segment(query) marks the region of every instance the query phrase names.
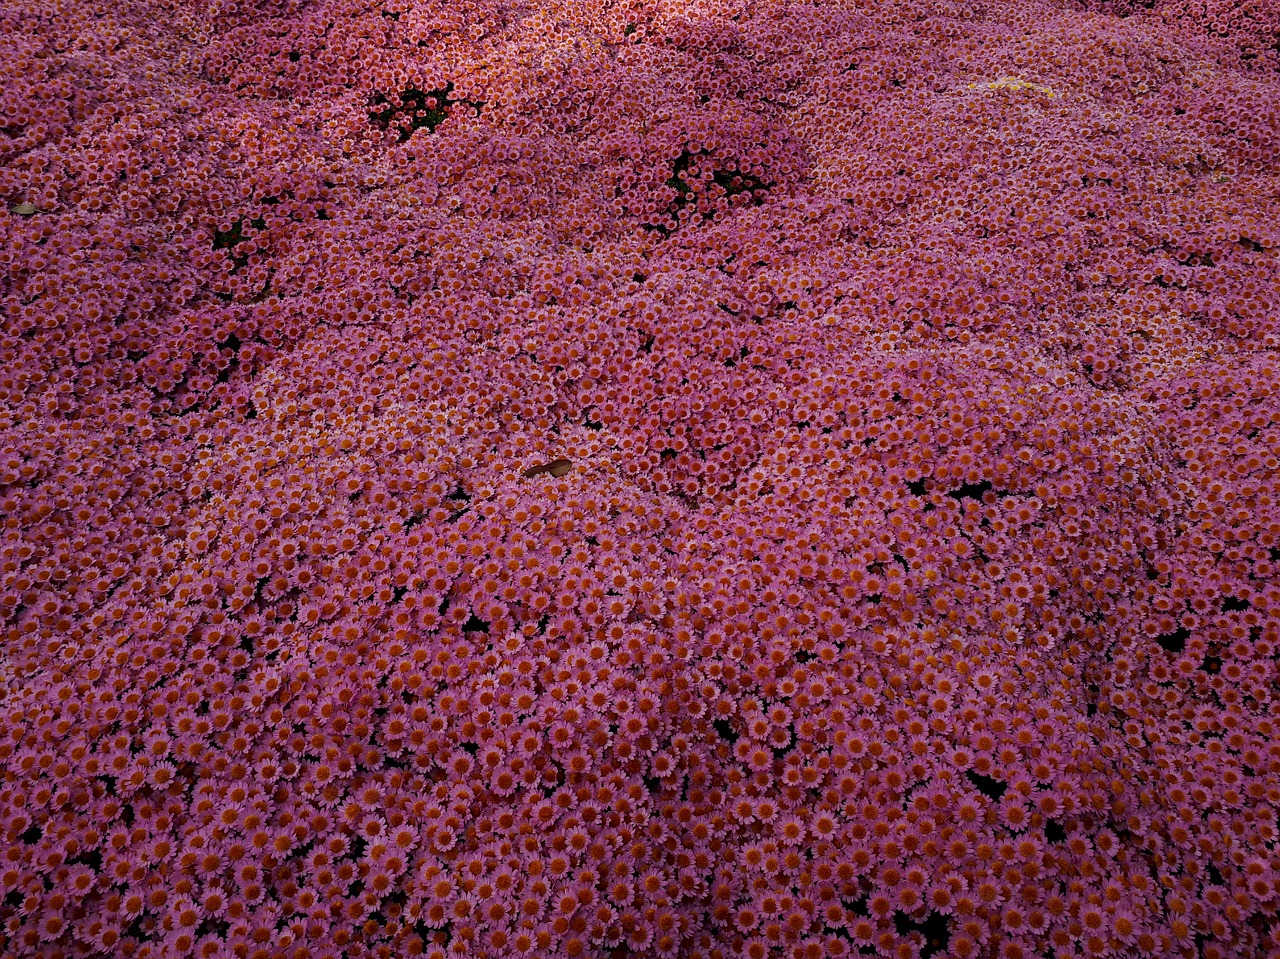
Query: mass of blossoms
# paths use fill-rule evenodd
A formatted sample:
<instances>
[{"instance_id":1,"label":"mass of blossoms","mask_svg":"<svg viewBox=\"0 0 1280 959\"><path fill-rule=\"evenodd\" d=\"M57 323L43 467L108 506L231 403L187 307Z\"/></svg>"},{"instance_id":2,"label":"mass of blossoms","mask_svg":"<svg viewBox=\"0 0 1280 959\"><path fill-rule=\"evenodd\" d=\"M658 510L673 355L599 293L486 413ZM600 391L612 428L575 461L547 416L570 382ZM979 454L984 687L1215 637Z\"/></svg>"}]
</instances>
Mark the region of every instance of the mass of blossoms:
<instances>
[{"instance_id":1,"label":"mass of blossoms","mask_svg":"<svg viewBox=\"0 0 1280 959\"><path fill-rule=\"evenodd\" d=\"M0 0L0 956L129 959L675 959L1280 958L1280 0Z\"/></svg>"}]
</instances>

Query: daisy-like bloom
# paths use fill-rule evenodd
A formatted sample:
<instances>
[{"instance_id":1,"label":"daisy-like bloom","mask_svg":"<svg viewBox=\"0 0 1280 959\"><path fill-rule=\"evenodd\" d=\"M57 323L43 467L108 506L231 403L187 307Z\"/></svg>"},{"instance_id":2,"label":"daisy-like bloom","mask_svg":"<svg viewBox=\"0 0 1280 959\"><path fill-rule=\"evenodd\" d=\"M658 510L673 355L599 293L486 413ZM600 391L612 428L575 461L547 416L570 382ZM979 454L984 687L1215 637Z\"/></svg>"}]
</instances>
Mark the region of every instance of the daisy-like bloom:
<instances>
[{"instance_id":1,"label":"daisy-like bloom","mask_svg":"<svg viewBox=\"0 0 1280 959\"><path fill-rule=\"evenodd\" d=\"M917 883L904 882L895 886L893 892L893 899L895 908L909 914L915 911L924 901L923 891Z\"/></svg>"},{"instance_id":2,"label":"daisy-like bloom","mask_svg":"<svg viewBox=\"0 0 1280 959\"><path fill-rule=\"evenodd\" d=\"M802 843L807 834L807 826L799 816L791 815L778 818L774 824L774 833L784 842L791 845Z\"/></svg>"},{"instance_id":3,"label":"daisy-like bloom","mask_svg":"<svg viewBox=\"0 0 1280 959\"><path fill-rule=\"evenodd\" d=\"M944 915L949 915L952 911L955 897L950 887L945 883L935 883L925 892L925 901L931 911Z\"/></svg>"},{"instance_id":4,"label":"daisy-like bloom","mask_svg":"<svg viewBox=\"0 0 1280 959\"><path fill-rule=\"evenodd\" d=\"M379 816L366 816L361 819L358 829L359 834L368 841L376 840L386 836L387 828L385 820Z\"/></svg>"},{"instance_id":5,"label":"daisy-like bloom","mask_svg":"<svg viewBox=\"0 0 1280 959\"><path fill-rule=\"evenodd\" d=\"M1141 930L1137 919L1130 910L1122 908L1116 910L1110 917L1112 932L1119 941L1126 945L1134 943L1139 937Z\"/></svg>"}]
</instances>

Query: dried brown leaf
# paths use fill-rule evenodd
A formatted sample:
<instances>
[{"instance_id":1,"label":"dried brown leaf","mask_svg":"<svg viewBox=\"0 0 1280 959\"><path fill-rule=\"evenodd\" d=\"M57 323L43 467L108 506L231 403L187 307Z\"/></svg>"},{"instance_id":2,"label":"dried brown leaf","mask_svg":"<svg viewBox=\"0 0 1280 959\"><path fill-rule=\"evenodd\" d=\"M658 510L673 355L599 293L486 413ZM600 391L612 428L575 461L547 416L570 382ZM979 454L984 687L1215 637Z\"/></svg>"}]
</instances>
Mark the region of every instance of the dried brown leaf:
<instances>
[{"instance_id":1,"label":"dried brown leaf","mask_svg":"<svg viewBox=\"0 0 1280 959\"><path fill-rule=\"evenodd\" d=\"M564 459L556 459L554 461L529 468L523 472L524 478L531 478L544 473L549 473L554 477L558 478L564 476L571 469L572 465L571 461Z\"/></svg>"}]
</instances>

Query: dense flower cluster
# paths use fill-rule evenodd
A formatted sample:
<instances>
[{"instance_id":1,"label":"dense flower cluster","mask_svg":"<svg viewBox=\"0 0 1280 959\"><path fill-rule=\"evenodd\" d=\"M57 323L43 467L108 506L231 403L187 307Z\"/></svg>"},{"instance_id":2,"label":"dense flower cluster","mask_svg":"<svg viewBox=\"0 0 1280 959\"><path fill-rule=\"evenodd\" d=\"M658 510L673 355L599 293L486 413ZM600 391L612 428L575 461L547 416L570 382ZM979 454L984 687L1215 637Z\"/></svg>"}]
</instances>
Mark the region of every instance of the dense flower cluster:
<instances>
[{"instance_id":1,"label":"dense flower cluster","mask_svg":"<svg viewBox=\"0 0 1280 959\"><path fill-rule=\"evenodd\" d=\"M15 957L788 957L1280 957L1280 51L1274 0L1111 6L1040 0L990 6L944 0L513 2L505 0L56 0L0 5L0 650L0 953Z\"/></svg>"}]
</instances>

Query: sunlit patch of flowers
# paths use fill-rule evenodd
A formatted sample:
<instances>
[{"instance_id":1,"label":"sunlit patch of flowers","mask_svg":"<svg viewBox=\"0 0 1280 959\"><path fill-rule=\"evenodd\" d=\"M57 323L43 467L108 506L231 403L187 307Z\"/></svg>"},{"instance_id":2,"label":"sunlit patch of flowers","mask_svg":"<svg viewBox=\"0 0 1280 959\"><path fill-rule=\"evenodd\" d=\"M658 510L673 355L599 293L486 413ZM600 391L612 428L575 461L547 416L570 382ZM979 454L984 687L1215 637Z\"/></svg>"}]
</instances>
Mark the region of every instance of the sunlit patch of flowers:
<instances>
[{"instance_id":1,"label":"sunlit patch of flowers","mask_svg":"<svg viewBox=\"0 0 1280 959\"><path fill-rule=\"evenodd\" d=\"M879 3L508 4L502 0L189 0L14 4L0 18L0 829L0 954L17 957L700 957L1244 957L1280 955L1280 361L1279 92L1267 4Z\"/></svg>"},{"instance_id":2,"label":"sunlit patch of flowers","mask_svg":"<svg viewBox=\"0 0 1280 959\"><path fill-rule=\"evenodd\" d=\"M1016 92L1027 90L1040 94L1050 99L1056 96L1054 90L1049 87L1019 78L1020 77L1003 77L985 84L970 84L969 89L976 89L981 86L991 90Z\"/></svg>"}]
</instances>

